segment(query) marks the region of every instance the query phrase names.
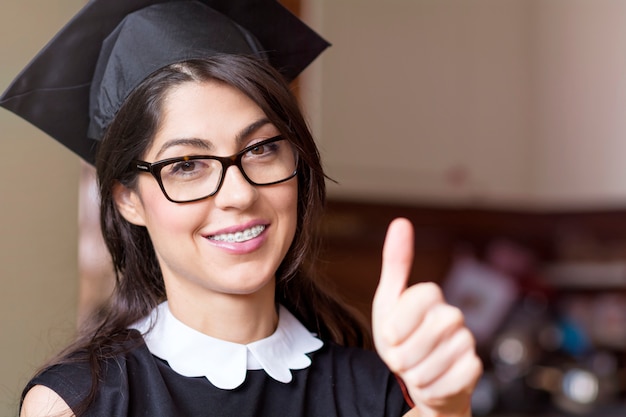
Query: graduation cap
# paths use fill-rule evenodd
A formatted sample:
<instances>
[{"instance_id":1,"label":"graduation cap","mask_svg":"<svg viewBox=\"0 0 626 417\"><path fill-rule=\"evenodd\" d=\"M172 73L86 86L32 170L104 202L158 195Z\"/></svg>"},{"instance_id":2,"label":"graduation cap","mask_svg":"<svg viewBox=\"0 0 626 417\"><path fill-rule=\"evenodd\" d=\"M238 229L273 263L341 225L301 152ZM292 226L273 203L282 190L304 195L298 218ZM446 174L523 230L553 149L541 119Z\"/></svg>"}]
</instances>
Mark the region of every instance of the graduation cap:
<instances>
[{"instance_id":1,"label":"graduation cap","mask_svg":"<svg viewBox=\"0 0 626 417\"><path fill-rule=\"evenodd\" d=\"M44 48L18 76L0 98L0 105L35 125L90 163L94 162L97 145L106 128L125 99L139 83L159 68L188 59L202 58L222 53L253 55L267 60L290 82L328 46L327 42L275 0L91 0Z\"/></svg>"}]
</instances>

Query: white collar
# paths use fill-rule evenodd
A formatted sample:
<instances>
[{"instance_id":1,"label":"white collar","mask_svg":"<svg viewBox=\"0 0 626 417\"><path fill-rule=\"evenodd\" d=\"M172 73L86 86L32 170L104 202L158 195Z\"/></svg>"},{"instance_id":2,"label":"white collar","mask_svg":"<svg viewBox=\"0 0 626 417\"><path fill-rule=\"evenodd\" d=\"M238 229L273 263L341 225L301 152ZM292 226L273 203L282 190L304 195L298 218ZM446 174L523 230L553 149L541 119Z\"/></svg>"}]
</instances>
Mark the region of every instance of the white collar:
<instances>
[{"instance_id":1,"label":"white collar","mask_svg":"<svg viewBox=\"0 0 626 417\"><path fill-rule=\"evenodd\" d=\"M172 369L183 376L192 377L205 377L215 386L222 389L235 389L245 381L247 369L264 369L269 376L278 381L288 384L292 379L291 369L305 369L311 364L311 359L305 354L318 350L323 346L323 342L314 336L283 306L279 306L279 321L276 331L268 337L246 345L234 343L211 337L193 329L175 318L171 312L167 302L163 302L153 310L150 315L130 326L140 331L150 352L154 355L166 361Z\"/></svg>"}]
</instances>

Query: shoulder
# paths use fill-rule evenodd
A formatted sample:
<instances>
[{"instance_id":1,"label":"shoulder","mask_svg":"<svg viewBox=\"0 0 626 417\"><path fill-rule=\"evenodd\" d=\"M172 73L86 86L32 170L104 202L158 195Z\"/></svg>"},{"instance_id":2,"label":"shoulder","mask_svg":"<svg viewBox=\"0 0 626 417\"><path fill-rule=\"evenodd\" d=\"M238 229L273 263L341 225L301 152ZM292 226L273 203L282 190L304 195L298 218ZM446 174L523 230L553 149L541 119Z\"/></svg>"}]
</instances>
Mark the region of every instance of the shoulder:
<instances>
[{"instance_id":1,"label":"shoulder","mask_svg":"<svg viewBox=\"0 0 626 417\"><path fill-rule=\"evenodd\" d=\"M42 385L34 385L28 392L24 398L21 410L20 417L44 417L53 415L60 417L73 417L74 415L69 406L54 390Z\"/></svg>"},{"instance_id":2,"label":"shoulder","mask_svg":"<svg viewBox=\"0 0 626 417\"><path fill-rule=\"evenodd\" d=\"M58 362L49 366L37 374L26 386L22 395L22 416L39 416L58 415L62 417L73 416L71 411L83 406L87 402L91 404L92 399L98 401L107 401L126 390L128 385L129 362L131 368L135 367L150 358L140 333L135 331L116 346L110 345L99 351L104 353L99 357L94 357L84 350L77 351ZM51 404L59 408L51 408L57 413L50 413ZM63 409L70 414L62 413ZM39 411L45 412L40 415Z\"/></svg>"}]
</instances>

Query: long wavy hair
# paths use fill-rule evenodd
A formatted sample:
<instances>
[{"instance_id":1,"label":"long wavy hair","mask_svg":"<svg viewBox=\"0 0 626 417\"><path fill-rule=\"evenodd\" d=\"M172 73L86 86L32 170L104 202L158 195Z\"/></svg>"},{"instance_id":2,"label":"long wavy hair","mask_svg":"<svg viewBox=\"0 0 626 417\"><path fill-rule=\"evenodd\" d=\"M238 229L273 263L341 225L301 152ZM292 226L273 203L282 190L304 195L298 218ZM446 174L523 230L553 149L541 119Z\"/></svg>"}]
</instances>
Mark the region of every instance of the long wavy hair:
<instances>
[{"instance_id":1,"label":"long wavy hair","mask_svg":"<svg viewBox=\"0 0 626 417\"><path fill-rule=\"evenodd\" d=\"M96 396L103 360L118 354L128 336L127 327L149 314L166 296L162 274L147 229L130 223L119 212L113 197L114 186L119 183L131 189L136 186L137 172L131 168L133 159L140 159L149 147L161 122L164 98L173 87L190 82L218 81L238 89L260 107L270 121L295 147L300 155L297 171L298 190L297 227L294 239L276 274L275 302L283 304L311 331L317 333L321 338L341 345L371 347L371 337L365 323L331 291L326 288L317 269L320 245L318 230L325 203L325 175L321 165L319 153L296 99L281 75L270 65L255 58L235 55L219 55L207 59L186 61L164 67L147 78L130 94L107 130L99 148L96 165L101 202L101 226L105 242L112 257L116 281L114 292L108 302L83 325L75 342L56 359L47 365L44 370L55 364L71 361L78 357L89 362L92 370L92 387L86 399L75 413L81 415Z\"/></svg>"}]
</instances>

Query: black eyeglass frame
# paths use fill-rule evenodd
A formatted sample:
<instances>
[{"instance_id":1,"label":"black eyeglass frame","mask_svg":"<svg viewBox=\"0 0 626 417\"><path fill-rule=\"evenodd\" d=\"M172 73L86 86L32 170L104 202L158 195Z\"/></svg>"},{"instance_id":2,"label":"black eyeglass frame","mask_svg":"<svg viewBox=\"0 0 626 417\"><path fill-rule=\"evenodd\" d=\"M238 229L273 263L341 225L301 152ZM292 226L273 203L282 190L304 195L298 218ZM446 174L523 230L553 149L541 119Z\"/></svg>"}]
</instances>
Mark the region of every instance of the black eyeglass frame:
<instances>
[{"instance_id":1,"label":"black eyeglass frame","mask_svg":"<svg viewBox=\"0 0 626 417\"><path fill-rule=\"evenodd\" d=\"M227 170L231 166L236 166L248 183L254 186L268 186L288 181L297 175L299 159L297 151L293 148L295 160L295 170L286 178L268 183L257 183L250 179L243 168L241 161L244 155L251 150L257 147L287 139L281 135L277 135L249 146L234 155L223 157L208 155L194 155L169 158L151 163L146 161L138 160L133 160L134 169L140 172L149 173L154 177L158 184L166 199L174 203L188 203L203 200L212 196L218 193L222 186ZM205 196L190 200L176 200L171 198L167 193L163 184L161 176L161 170L167 165L178 162L192 161L200 159L210 159L215 160L221 163L222 169L219 181L215 190L211 193Z\"/></svg>"}]
</instances>

